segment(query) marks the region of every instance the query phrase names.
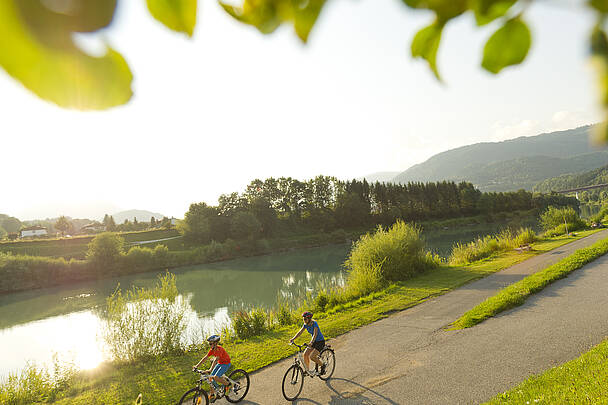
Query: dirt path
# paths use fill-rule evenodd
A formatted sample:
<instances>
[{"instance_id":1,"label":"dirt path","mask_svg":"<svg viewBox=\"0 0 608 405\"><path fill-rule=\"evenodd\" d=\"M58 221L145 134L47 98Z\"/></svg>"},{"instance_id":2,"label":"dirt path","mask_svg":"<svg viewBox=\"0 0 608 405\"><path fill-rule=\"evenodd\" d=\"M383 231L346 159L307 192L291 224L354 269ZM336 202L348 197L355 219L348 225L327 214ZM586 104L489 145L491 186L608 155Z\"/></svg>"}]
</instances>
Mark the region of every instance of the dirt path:
<instances>
[{"instance_id":1,"label":"dirt path","mask_svg":"<svg viewBox=\"0 0 608 405\"><path fill-rule=\"evenodd\" d=\"M555 283L529 300L526 304L469 329L458 331L447 331L443 328L468 310L500 289L567 256L576 250L608 237L608 231L602 231L494 274L390 317L350 332L331 341L336 350L337 366L333 378L326 382L316 379L307 378L300 398L294 404L469 404L482 402L514 386L529 376L574 358L600 342L608 335L608 256L603 257ZM281 383L284 372L293 360L287 359L252 374L251 390L243 404L287 404L281 393Z\"/></svg>"}]
</instances>

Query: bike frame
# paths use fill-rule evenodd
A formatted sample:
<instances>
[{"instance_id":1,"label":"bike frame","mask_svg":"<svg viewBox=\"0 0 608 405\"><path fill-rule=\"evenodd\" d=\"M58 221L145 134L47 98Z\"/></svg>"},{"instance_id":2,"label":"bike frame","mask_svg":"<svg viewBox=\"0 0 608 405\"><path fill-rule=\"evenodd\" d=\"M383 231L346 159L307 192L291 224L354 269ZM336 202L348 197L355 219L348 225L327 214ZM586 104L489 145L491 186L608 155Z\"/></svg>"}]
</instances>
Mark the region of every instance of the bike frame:
<instances>
[{"instance_id":1,"label":"bike frame","mask_svg":"<svg viewBox=\"0 0 608 405\"><path fill-rule=\"evenodd\" d=\"M201 375L201 377L197 383L197 388L202 390L202 381L206 381L211 387L213 383L211 374L207 374L198 369L193 370ZM220 383L218 384L224 389L215 389L216 399L222 398L225 394L225 388L227 387ZM222 377L229 381L233 386L238 383L233 380L229 378L225 373Z\"/></svg>"},{"instance_id":2,"label":"bike frame","mask_svg":"<svg viewBox=\"0 0 608 405\"><path fill-rule=\"evenodd\" d=\"M295 343L291 342L292 345L297 347L299 352L295 355L294 359L294 363L300 367L303 371L305 375L310 375L305 365L304 359L303 357L303 353L306 349L306 348L310 347L308 344L304 343L303 345L299 345Z\"/></svg>"}]
</instances>

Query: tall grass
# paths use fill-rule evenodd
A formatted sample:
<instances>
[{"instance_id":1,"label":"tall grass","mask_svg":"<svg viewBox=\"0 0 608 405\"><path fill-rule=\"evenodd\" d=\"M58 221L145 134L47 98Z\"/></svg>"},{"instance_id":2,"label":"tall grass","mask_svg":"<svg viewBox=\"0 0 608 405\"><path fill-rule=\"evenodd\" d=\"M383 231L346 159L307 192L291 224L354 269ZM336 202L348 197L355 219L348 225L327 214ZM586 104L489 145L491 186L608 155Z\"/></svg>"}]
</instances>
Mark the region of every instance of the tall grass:
<instances>
[{"instance_id":1,"label":"tall grass","mask_svg":"<svg viewBox=\"0 0 608 405\"><path fill-rule=\"evenodd\" d=\"M521 245L533 243L537 240L537 236L533 230L529 228L520 228L517 232L507 229L494 236L489 235L466 244L462 244L458 243L454 245L448 262L453 265L462 265L474 262L491 256L500 252L511 250Z\"/></svg>"},{"instance_id":2,"label":"tall grass","mask_svg":"<svg viewBox=\"0 0 608 405\"><path fill-rule=\"evenodd\" d=\"M74 383L76 376L76 367L70 363L61 363L56 356L53 360L53 367L50 371L46 368L42 368L38 367L33 364L29 364L19 372L11 373L4 379L0 381L0 403L4 405L28 405L33 403L46 402L53 402L60 397L65 390Z\"/></svg>"},{"instance_id":3,"label":"tall grass","mask_svg":"<svg viewBox=\"0 0 608 405\"><path fill-rule=\"evenodd\" d=\"M134 288L123 295L119 288L107 299L107 307L104 318L103 337L109 352L115 360L128 362L147 357L156 356L177 351L184 351L188 345L181 339L187 327L187 316L191 310L189 303L178 292L173 274L168 273L164 276L160 276L156 286L152 289Z\"/></svg>"},{"instance_id":4,"label":"tall grass","mask_svg":"<svg viewBox=\"0 0 608 405\"><path fill-rule=\"evenodd\" d=\"M354 245L345 263L348 272L347 289L352 285L357 285L359 289L367 282L384 284L393 281L400 281L408 279L428 269L437 267L439 263L437 258L425 250L425 243L421 236L421 229L414 225L407 224L401 221L397 221L386 231L380 225L374 234L363 235Z\"/></svg>"}]
</instances>

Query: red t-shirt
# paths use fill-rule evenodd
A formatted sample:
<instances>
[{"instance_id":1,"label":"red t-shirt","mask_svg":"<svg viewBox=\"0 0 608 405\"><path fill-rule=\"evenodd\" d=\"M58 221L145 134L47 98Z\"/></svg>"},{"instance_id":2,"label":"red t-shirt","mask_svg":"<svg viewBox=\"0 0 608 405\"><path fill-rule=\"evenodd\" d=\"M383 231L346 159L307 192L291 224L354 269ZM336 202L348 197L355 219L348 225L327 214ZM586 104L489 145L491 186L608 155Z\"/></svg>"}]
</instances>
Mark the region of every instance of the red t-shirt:
<instances>
[{"instance_id":1,"label":"red t-shirt","mask_svg":"<svg viewBox=\"0 0 608 405\"><path fill-rule=\"evenodd\" d=\"M219 364L230 364L231 362L229 355L227 353L224 348L218 345L215 349L210 349L207 355L208 356L213 356L217 358Z\"/></svg>"}]
</instances>

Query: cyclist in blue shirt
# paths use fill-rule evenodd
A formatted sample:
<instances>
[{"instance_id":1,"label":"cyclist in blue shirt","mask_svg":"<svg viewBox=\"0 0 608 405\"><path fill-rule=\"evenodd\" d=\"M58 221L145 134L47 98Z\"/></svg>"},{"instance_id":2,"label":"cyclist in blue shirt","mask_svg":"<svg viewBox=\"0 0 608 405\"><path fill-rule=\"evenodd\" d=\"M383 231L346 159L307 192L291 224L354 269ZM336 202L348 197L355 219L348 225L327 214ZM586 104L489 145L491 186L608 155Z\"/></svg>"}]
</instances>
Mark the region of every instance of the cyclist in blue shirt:
<instances>
[{"instance_id":1,"label":"cyclist in blue shirt","mask_svg":"<svg viewBox=\"0 0 608 405\"><path fill-rule=\"evenodd\" d=\"M312 319L313 315L312 312L307 311L302 314L304 324L302 327L292 339L290 339L290 344L301 335L305 329L311 334L311 339L309 344L304 353L304 359L305 365L309 374L314 375L318 374L314 371L309 371L309 359L312 359L320 369L320 375L325 374L325 366L319 358L319 353L325 346L325 339L319 328L318 323Z\"/></svg>"}]
</instances>

